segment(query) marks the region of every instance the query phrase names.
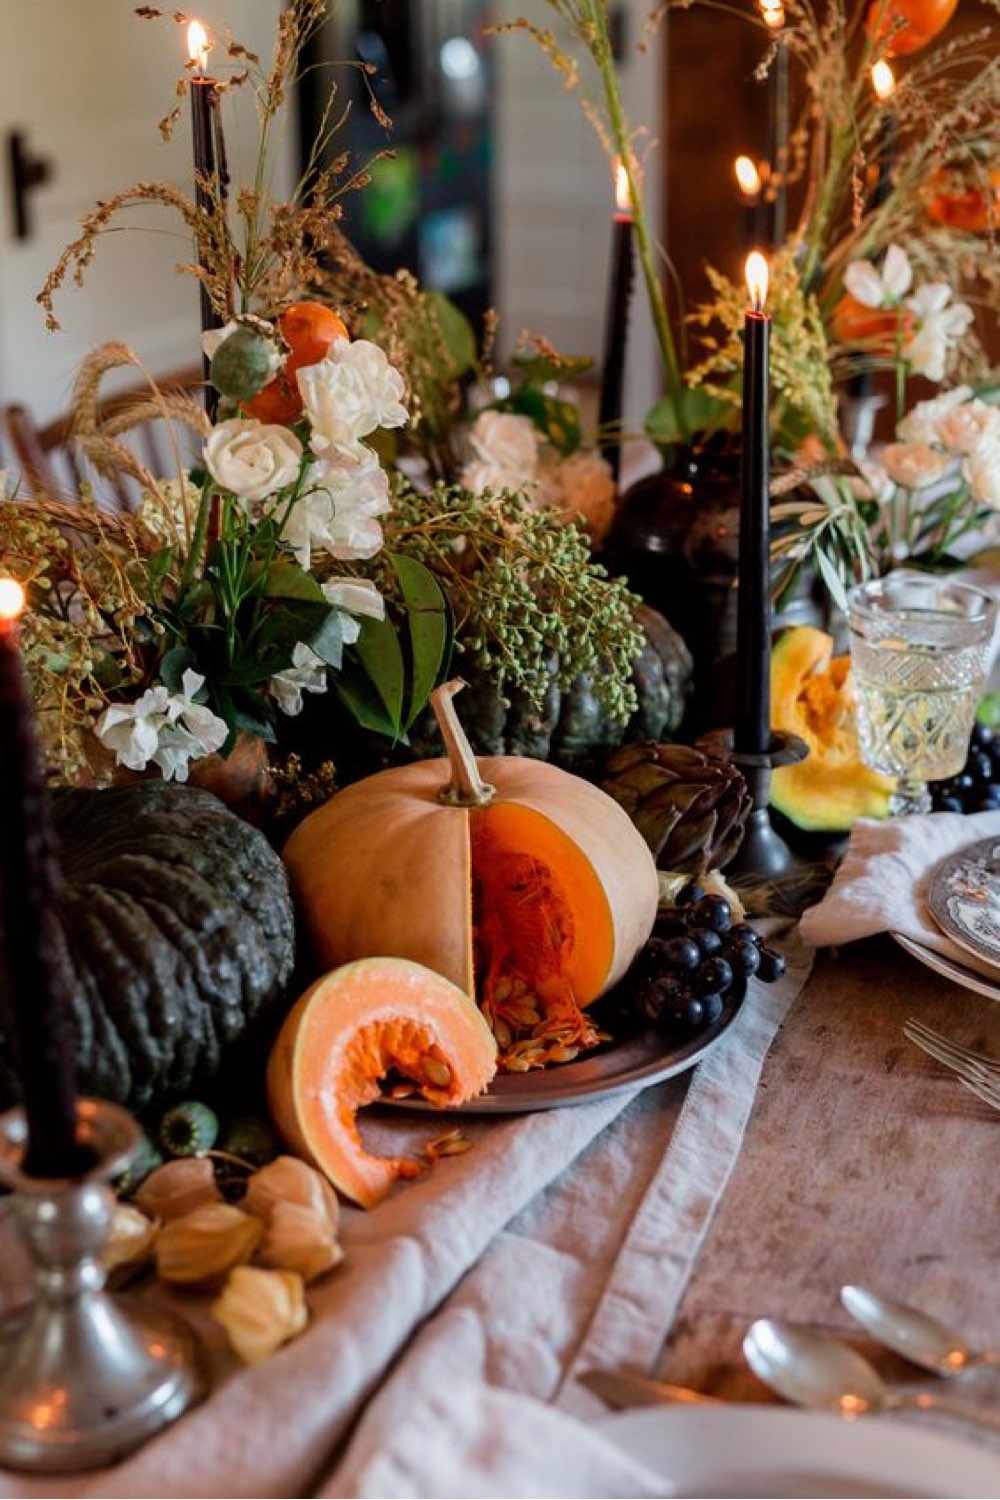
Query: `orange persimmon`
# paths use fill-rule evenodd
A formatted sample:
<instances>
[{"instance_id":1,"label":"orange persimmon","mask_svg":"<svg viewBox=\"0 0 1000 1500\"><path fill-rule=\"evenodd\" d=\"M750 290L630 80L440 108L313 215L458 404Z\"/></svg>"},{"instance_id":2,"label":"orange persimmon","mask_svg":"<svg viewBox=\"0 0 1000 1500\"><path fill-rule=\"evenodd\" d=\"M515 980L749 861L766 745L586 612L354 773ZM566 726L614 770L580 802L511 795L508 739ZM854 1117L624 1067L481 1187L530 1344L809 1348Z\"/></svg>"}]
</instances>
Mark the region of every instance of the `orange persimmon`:
<instances>
[{"instance_id":1,"label":"orange persimmon","mask_svg":"<svg viewBox=\"0 0 1000 1500\"><path fill-rule=\"evenodd\" d=\"M302 403L295 378L296 370L321 362L336 339L349 339L348 329L342 319L326 305L313 301L293 303L278 317L277 325L290 350L282 368L272 381L243 406L247 414L264 422L290 425L302 414Z\"/></svg>"},{"instance_id":2,"label":"orange persimmon","mask_svg":"<svg viewBox=\"0 0 1000 1500\"><path fill-rule=\"evenodd\" d=\"M872 308L860 302L846 291L833 309L831 321L831 332L838 343L862 348L868 352L891 355L895 353L897 342L911 330L915 321L913 312L906 308L886 307Z\"/></svg>"},{"instance_id":3,"label":"orange persimmon","mask_svg":"<svg viewBox=\"0 0 1000 1500\"><path fill-rule=\"evenodd\" d=\"M879 37L884 37L893 25L902 19L904 26L892 36L888 50L889 56L903 56L919 51L940 34L954 15L959 0L874 0L869 9L866 25L871 32L877 25Z\"/></svg>"}]
</instances>

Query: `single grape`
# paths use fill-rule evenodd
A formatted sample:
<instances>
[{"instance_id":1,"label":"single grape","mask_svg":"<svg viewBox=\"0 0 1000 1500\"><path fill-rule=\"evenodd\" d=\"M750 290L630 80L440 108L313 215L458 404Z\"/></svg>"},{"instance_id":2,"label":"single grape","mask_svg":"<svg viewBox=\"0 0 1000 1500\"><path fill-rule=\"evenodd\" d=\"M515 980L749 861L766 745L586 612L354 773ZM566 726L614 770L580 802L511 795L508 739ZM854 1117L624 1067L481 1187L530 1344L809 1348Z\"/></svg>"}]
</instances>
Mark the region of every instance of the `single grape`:
<instances>
[{"instance_id":1,"label":"single grape","mask_svg":"<svg viewBox=\"0 0 1000 1500\"><path fill-rule=\"evenodd\" d=\"M994 737L993 729L986 725L976 721L973 727L971 735L971 745L978 749L986 749L992 745Z\"/></svg>"},{"instance_id":2,"label":"single grape","mask_svg":"<svg viewBox=\"0 0 1000 1500\"><path fill-rule=\"evenodd\" d=\"M957 813L963 813L965 809L962 799L957 794L948 794L932 798L936 810Z\"/></svg>"},{"instance_id":3,"label":"single grape","mask_svg":"<svg viewBox=\"0 0 1000 1500\"><path fill-rule=\"evenodd\" d=\"M726 958L714 957L705 960L696 971L691 986L697 994L706 994L714 992L726 992L731 988L733 981L733 970Z\"/></svg>"},{"instance_id":4,"label":"single grape","mask_svg":"<svg viewBox=\"0 0 1000 1500\"><path fill-rule=\"evenodd\" d=\"M787 970L787 961L783 955L773 950L766 948L761 948L759 956L759 965L757 973L757 977L767 983L772 983L783 977Z\"/></svg>"},{"instance_id":5,"label":"single grape","mask_svg":"<svg viewBox=\"0 0 1000 1500\"><path fill-rule=\"evenodd\" d=\"M709 927L691 926L688 930L688 935L698 946L703 957L707 958L718 955L722 948L722 938L718 932Z\"/></svg>"},{"instance_id":6,"label":"single grape","mask_svg":"<svg viewBox=\"0 0 1000 1500\"><path fill-rule=\"evenodd\" d=\"M727 936L727 940L751 942L758 948L762 946L763 940L759 932L748 924L742 923L731 928Z\"/></svg>"},{"instance_id":7,"label":"single grape","mask_svg":"<svg viewBox=\"0 0 1000 1500\"><path fill-rule=\"evenodd\" d=\"M697 944L689 937L675 937L664 942L659 950L662 954L663 962L672 968L683 971L691 971L696 969L701 960L701 954Z\"/></svg>"},{"instance_id":8,"label":"single grape","mask_svg":"<svg viewBox=\"0 0 1000 1500\"><path fill-rule=\"evenodd\" d=\"M727 943L723 950L723 956L736 976L747 978L751 977L758 971L760 960L760 951L754 943L745 941Z\"/></svg>"},{"instance_id":9,"label":"single grape","mask_svg":"<svg viewBox=\"0 0 1000 1500\"><path fill-rule=\"evenodd\" d=\"M709 1026L714 1025L720 1018L724 1009L724 1000L722 994L712 993L699 997L704 1011L704 1025Z\"/></svg>"},{"instance_id":10,"label":"single grape","mask_svg":"<svg viewBox=\"0 0 1000 1500\"><path fill-rule=\"evenodd\" d=\"M964 793L972 789L973 785L973 779L967 770L964 770L951 779L951 789L958 793Z\"/></svg>"},{"instance_id":11,"label":"single grape","mask_svg":"<svg viewBox=\"0 0 1000 1500\"><path fill-rule=\"evenodd\" d=\"M969 757L967 763L968 772L975 786L980 787L989 784L992 778L993 770L991 757L983 752L973 752Z\"/></svg>"},{"instance_id":12,"label":"single grape","mask_svg":"<svg viewBox=\"0 0 1000 1500\"><path fill-rule=\"evenodd\" d=\"M691 906L704 898L705 894L704 888L694 880L685 885L675 897L675 904L679 907Z\"/></svg>"},{"instance_id":13,"label":"single grape","mask_svg":"<svg viewBox=\"0 0 1000 1500\"><path fill-rule=\"evenodd\" d=\"M698 1029L705 1024L706 1016L704 1001L697 997L691 997L684 1006L682 1014L686 1027L693 1031Z\"/></svg>"},{"instance_id":14,"label":"single grape","mask_svg":"<svg viewBox=\"0 0 1000 1500\"><path fill-rule=\"evenodd\" d=\"M697 923L721 933L728 931L732 925L732 916L728 902L723 897L716 895L707 895L697 902L693 913Z\"/></svg>"}]
</instances>

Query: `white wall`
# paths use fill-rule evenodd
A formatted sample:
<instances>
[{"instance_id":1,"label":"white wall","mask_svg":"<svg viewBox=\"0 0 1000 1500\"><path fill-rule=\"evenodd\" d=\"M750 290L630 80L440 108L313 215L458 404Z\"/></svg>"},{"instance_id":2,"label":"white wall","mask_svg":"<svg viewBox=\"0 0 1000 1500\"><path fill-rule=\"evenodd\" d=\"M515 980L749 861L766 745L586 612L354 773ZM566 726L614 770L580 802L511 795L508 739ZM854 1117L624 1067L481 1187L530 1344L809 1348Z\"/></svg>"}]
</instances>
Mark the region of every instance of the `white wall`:
<instances>
[{"instance_id":1,"label":"white wall","mask_svg":"<svg viewBox=\"0 0 1000 1500\"><path fill-rule=\"evenodd\" d=\"M148 224L150 232L135 230L105 237L82 290L68 288L56 306L64 331L48 334L34 297L65 244L75 235L79 219L98 200L141 179L189 183L190 135L187 104L169 145L160 140L156 123L174 105L173 85L186 57L184 27L138 20L131 0L0 0L0 143L14 127L26 132L32 150L52 160L53 179L31 196L35 230L28 241L14 240L6 154L2 160L3 201L0 205L0 402L24 401L42 421L67 408L74 371L86 350L111 338L129 343L156 374L192 365L198 358L199 311L196 282L173 272L175 263L192 259L192 245L178 220L159 209L140 209L129 216L133 224ZM269 59L279 0L196 0L195 13L222 37L229 22L239 38ZM254 130L231 123L227 127L233 179L247 178L255 151ZM285 190L291 150L280 149L275 162L275 188Z\"/></svg>"},{"instance_id":2,"label":"white wall","mask_svg":"<svg viewBox=\"0 0 1000 1500\"><path fill-rule=\"evenodd\" d=\"M568 92L538 47L523 34L498 38L494 52L497 81L495 203L496 243L496 303L502 315L500 353L509 354L523 328L546 334L562 352L600 355L607 293L613 202L612 171L580 104L579 91ZM642 54L635 47L651 8L647 0L628 0L628 45L621 72L626 103L634 126L646 125L655 138L665 111L660 42ZM637 268L630 335L626 420L636 428L658 391L659 373L642 283ZM645 189L652 226L660 224L660 160L654 151ZM544 0L530 0L510 9L545 27L553 24L553 12Z\"/></svg>"}]
</instances>

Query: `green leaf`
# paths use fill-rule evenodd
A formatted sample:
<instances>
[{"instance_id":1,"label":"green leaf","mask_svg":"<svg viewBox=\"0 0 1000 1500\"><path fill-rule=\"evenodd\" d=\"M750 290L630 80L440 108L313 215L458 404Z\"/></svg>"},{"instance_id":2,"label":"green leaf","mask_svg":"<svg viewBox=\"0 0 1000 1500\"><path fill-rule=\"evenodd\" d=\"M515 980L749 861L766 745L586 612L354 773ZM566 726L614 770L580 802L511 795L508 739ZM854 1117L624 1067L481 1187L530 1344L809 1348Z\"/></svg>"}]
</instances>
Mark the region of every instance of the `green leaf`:
<instances>
[{"instance_id":1,"label":"green leaf","mask_svg":"<svg viewBox=\"0 0 1000 1500\"><path fill-rule=\"evenodd\" d=\"M421 563L406 554L390 554L389 559L396 573L406 609L411 663L411 682L404 727L409 728L423 708L447 665L446 653L450 656L450 611L447 599L435 575Z\"/></svg>"},{"instance_id":2,"label":"green leaf","mask_svg":"<svg viewBox=\"0 0 1000 1500\"><path fill-rule=\"evenodd\" d=\"M653 442L660 446L668 446L685 441L695 433L718 430L734 423L736 408L730 403L700 388L684 387L678 408L670 396L664 396L650 409L645 420L645 430Z\"/></svg>"},{"instance_id":3,"label":"green leaf","mask_svg":"<svg viewBox=\"0 0 1000 1500\"><path fill-rule=\"evenodd\" d=\"M578 409L574 404L545 394L538 386L524 385L503 403L503 408L529 416L536 425L564 457L576 450L580 445L582 438Z\"/></svg>"},{"instance_id":4,"label":"green leaf","mask_svg":"<svg viewBox=\"0 0 1000 1500\"><path fill-rule=\"evenodd\" d=\"M817 568L826 587L835 604L842 610L846 612L847 606L846 592L843 581L827 554L818 547L814 547L813 555Z\"/></svg>"},{"instance_id":5,"label":"green leaf","mask_svg":"<svg viewBox=\"0 0 1000 1500\"><path fill-rule=\"evenodd\" d=\"M179 598L177 604L177 614L183 621L190 621L204 608L215 602L215 593L212 585L207 579L201 579L183 593Z\"/></svg>"},{"instance_id":6,"label":"green leaf","mask_svg":"<svg viewBox=\"0 0 1000 1500\"><path fill-rule=\"evenodd\" d=\"M390 620L365 619L362 625L360 638L352 649L353 658L357 661L371 685L381 706L383 723L389 725L388 730L382 728L381 732L391 734L394 739L400 738L403 732L403 709L405 673L403 655L396 629Z\"/></svg>"},{"instance_id":7,"label":"green leaf","mask_svg":"<svg viewBox=\"0 0 1000 1500\"><path fill-rule=\"evenodd\" d=\"M431 290L423 293L423 299L426 312L436 323L447 358L441 373L446 380L457 380L473 368L476 362L477 352L476 338L471 323L456 305L440 291Z\"/></svg>"},{"instance_id":8,"label":"green leaf","mask_svg":"<svg viewBox=\"0 0 1000 1500\"><path fill-rule=\"evenodd\" d=\"M317 603L326 603L325 597L318 582L295 563L287 560L274 561L268 568L264 593L269 597L295 599Z\"/></svg>"},{"instance_id":9,"label":"green leaf","mask_svg":"<svg viewBox=\"0 0 1000 1500\"><path fill-rule=\"evenodd\" d=\"M172 694L180 693L182 689L182 679L184 672L196 666L195 657L187 646L179 645L169 649L162 657L160 667L160 678Z\"/></svg>"},{"instance_id":10,"label":"green leaf","mask_svg":"<svg viewBox=\"0 0 1000 1500\"><path fill-rule=\"evenodd\" d=\"M360 726L396 740L402 738L374 684L357 662L346 659L342 671L331 680L334 691Z\"/></svg>"},{"instance_id":11,"label":"green leaf","mask_svg":"<svg viewBox=\"0 0 1000 1500\"><path fill-rule=\"evenodd\" d=\"M307 644L328 666L336 670L340 670L343 662L343 631L339 612L335 609L331 609L322 623L312 636L307 638Z\"/></svg>"}]
</instances>

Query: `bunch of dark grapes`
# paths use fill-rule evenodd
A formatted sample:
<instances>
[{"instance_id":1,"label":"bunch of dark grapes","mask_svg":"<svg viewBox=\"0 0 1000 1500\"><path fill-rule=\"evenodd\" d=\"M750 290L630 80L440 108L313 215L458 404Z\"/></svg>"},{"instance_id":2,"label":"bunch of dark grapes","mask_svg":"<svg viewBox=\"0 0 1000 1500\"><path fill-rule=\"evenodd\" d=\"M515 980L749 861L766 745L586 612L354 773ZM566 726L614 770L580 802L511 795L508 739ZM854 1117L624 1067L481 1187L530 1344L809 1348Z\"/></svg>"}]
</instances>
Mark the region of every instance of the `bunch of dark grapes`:
<instances>
[{"instance_id":1,"label":"bunch of dark grapes","mask_svg":"<svg viewBox=\"0 0 1000 1500\"><path fill-rule=\"evenodd\" d=\"M686 1036L716 1023L723 1012L726 994L753 976L772 983L783 976L787 966L783 955L764 946L758 933L747 924L733 924L730 907L723 897L707 893L694 881L680 891L675 908L660 915L638 965L635 999L640 1014Z\"/></svg>"},{"instance_id":2,"label":"bunch of dark grapes","mask_svg":"<svg viewBox=\"0 0 1000 1500\"><path fill-rule=\"evenodd\" d=\"M929 784L933 810L966 813L1000 810L1000 737L996 737L993 729L977 722L973 728L969 751L964 767L956 776Z\"/></svg>"}]
</instances>

